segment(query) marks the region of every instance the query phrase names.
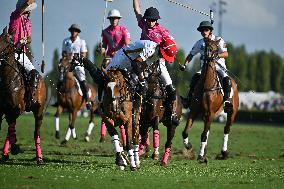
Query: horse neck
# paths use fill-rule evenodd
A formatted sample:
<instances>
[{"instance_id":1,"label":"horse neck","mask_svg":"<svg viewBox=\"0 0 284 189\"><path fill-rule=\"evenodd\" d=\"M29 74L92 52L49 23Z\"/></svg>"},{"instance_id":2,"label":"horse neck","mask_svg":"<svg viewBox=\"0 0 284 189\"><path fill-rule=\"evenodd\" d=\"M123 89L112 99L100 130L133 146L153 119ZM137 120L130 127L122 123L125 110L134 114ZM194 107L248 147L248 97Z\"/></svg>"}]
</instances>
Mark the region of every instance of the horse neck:
<instances>
[{"instance_id":1,"label":"horse neck","mask_svg":"<svg viewBox=\"0 0 284 189\"><path fill-rule=\"evenodd\" d=\"M211 61L212 62L207 63L206 65L206 69L204 71L206 72L203 74L204 88L205 89L211 89L215 87L216 83L217 72L216 70L215 63Z\"/></svg>"},{"instance_id":2,"label":"horse neck","mask_svg":"<svg viewBox=\"0 0 284 189\"><path fill-rule=\"evenodd\" d=\"M68 90L69 87L69 89L74 87L75 85L75 81L74 76L72 72L68 72L66 73L65 74L64 80L65 82L65 86Z\"/></svg>"},{"instance_id":3,"label":"horse neck","mask_svg":"<svg viewBox=\"0 0 284 189\"><path fill-rule=\"evenodd\" d=\"M6 62L2 64L3 68L1 68L1 75L3 75L2 80L6 80L7 82L11 82L11 78L12 80L15 76L15 75L19 74L19 70L17 64L16 65L15 55L13 51L9 51L9 55L8 53L6 60L3 61L7 61Z\"/></svg>"}]
</instances>

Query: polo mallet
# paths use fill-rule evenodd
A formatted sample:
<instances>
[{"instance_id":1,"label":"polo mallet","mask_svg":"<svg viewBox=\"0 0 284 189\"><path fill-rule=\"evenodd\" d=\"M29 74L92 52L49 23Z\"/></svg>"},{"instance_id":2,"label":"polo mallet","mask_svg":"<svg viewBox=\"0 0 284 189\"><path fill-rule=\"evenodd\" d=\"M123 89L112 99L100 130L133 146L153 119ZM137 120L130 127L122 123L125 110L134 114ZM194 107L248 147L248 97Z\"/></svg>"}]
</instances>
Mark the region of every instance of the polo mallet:
<instances>
[{"instance_id":1,"label":"polo mallet","mask_svg":"<svg viewBox=\"0 0 284 189\"><path fill-rule=\"evenodd\" d=\"M105 0L105 6L103 19L102 26L102 32L104 29L105 22L106 18L106 14L107 10L108 2L113 2L113 0ZM101 36L100 43L101 49L102 47L102 38Z\"/></svg>"},{"instance_id":2,"label":"polo mallet","mask_svg":"<svg viewBox=\"0 0 284 189\"><path fill-rule=\"evenodd\" d=\"M44 21L44 0L42 0L42 60L41 67L41 71L43 74L45 69L44 54L44 27L43 29L44 23L43 25Z\"/></svg>"},{"instance_id":3,"label":"polo mallet","mask_svg":"<svg viewBox=\"0 0 284 189\"><path fill-rule=\"evenodd\" d=\"M208 14L204 12L191 7L192 6L182 4L182 3L177 2L173 0L166 0L168 1L182 7L198 13L206 16L210 17L211 23L212 24L214 23L213 16L213 12L214 11L210 10L210 14Z\"/></svg>"}]
</instances>

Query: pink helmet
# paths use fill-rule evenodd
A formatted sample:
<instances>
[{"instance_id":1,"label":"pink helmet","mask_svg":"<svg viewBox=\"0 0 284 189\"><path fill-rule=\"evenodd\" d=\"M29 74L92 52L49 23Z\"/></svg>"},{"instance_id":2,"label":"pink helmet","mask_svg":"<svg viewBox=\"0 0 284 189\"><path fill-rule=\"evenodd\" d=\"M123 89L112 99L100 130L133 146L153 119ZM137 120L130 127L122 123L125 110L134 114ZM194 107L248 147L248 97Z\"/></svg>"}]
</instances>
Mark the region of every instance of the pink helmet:
<instances>
[{"instance_id":1,"label":"pink helmet","mask_svg":"<svg viewBox=\"0 0 284 189\"><path fill-rule=\"evenodd\" d=\"M160 51L164 59L168 62L173 62L176 54L177 52L176 42L171 38L165 38L160 44Z\"/></svg>"}]
</instances>

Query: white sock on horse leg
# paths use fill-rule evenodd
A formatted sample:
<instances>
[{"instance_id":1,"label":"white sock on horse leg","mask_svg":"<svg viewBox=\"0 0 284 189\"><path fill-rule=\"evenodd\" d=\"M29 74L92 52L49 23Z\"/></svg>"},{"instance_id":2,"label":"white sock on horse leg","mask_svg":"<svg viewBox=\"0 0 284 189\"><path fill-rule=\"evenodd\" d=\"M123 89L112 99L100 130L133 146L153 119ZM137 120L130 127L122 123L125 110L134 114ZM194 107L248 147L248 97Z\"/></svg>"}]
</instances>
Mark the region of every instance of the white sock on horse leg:
<instances>
[{"instance_id":1,"label":"white sock on horse leg","mask_svg":"<svg viewBox=\"0 0 284 189\"><path fill-rule=\"evenodd\" d=\"M55 117L55 127L56 131L59 131L59 117Z\"/></svg>"},{"instance_id":2,"label":"white sock on horse leg","mask_svg":"<svg viewBox=\"0 0 284 189\"><path fill-rule=\"evenodd\" d=\"M200 150L199 154L200 156L204 156L205 152L205 148L207 144L209 134L209 130L206 135L207 135L206 141L205 142L201 142L200 146Z\"/></svg>"},{"instance_id":3,"label":"white sock on horse leg","mask_svg":"<svg viewBox=\"0 0 284 189\"><path fill-rule=\"evenodd\" d=\"M135 161L137 166L140 166L139 153L139 145L134 145L134 159Z\"/></svg>"},{"instance_id":4,"label":"white sock on horse leg","mask_svg":"<svg viewBox=\"0 0 284 189\"><path fill-rule=\"evenodd\" d=\"M76 136L76 132L74 127L72 130L71 128L72 134L72 136L75 140Z\"/></svg>"},{"instance_id":5,"label":"white sock on horse leg","mask_svg":"<svg viewBox=\"0 0 284 189\"><path fill-rule=\"evenodd\" d=\"M222 151L227 151L228 138L229 134L224 134L223 140Z\"/></svg>"},{"instance_id":6,"label":"white sock on horse leg","mask_svg":"<svg viewBox=\"0 0 284 189\"><path fill-rule=\"evenodd\" d=\"M131 167L136 167L136 163L135 163L133 150L132 149L128 151L128 156L130 161Z\"/></svg>"},{"instance_id":7,"label":"white sock on horse leg","mask_svg":"<svg viewBox=\"0 0 284 189\"><path fill-rule=\"evenodd\" d=\"M87 134L90 135L94 126L94 123L92 121L91 124L90 122L87 130Z\"/></svg>"},{"instance_id":8,"label":"white sock on horse leg","mask_svg":"<svg viewBox=\"0 0 284 189\"><path fill-rule=\"evenodd\" d=\"M69 126L66 134L65 139L67 141L70 139L71 135L71 130Z\"/></svg>"},{"instance_id":9,"label":"white sock on horse leg","mask_svg":"<svg viewBox=\"0 0 284 189\"><path fill-rule=\"evenodd\" d=\"M184 139L183 140L183 144L186 145L187 145L189 140L188 137Z\"/></svg>"},{"instance_id":10,"label":"white sock on horse leg","mask_svg":"<svg viewBox=\"0 0 284 189\"><path fill-rule=\"evenodd\" d=\"M114 135L113 137L112 135L112 141L114 148L115 151L117 152L121 152L121 148L119 143L119 139L118 135Z\"/></svg>"},{"instance_id":11,"label":"white sock on horse leg","mask_svg":"<svg viewBox=\"0 0 284 189\"><path fill-rule=\"evenodd\" d=\"M155 147L157 148L154 148L154 154L159 154L159 147Z\"/></svg>"},{"instance_id":12,"label":"white sock on horse leg","mask_svg":"<svg viewBox=\"0 0 284 189\"><path fill-rule=\"evenodd\" d=\"M206 148L207 142L201 142L200 149L200 153L199 154L200 156L204 156L205 146Z\"/></svg>"}]
</instances>

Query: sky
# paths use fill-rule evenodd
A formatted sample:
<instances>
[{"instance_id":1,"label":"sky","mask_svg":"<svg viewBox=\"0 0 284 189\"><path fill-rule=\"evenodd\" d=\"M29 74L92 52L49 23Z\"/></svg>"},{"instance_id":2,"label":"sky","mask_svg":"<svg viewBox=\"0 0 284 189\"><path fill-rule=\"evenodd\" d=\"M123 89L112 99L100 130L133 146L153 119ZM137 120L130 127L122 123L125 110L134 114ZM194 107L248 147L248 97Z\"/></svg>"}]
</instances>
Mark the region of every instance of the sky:
<instances>
[{"instance_id":1,"label":"sky","mask_svg":"<svg viewBox=\"0 0 284 189\"><path fill-rule=\"evenodd\" d=\"M235 46L244 44L248 52L253 52L261 50L269 51L272 50L284 57L284 40L283 36L284 26L284 14L283 10L284 4L284 0L222 0L228 2L224 7L227 11L223 14L222 35L225 41L231 42ZM95 45L100 41L100 35L103 25L103 20L105 5L105 0L45 0L44 29L45 56L46 72L51 69L53 53L57 47L61 53L61 48L63 39L70 36L68 29L72 23L76 23L80 25L82 31L80 37L86 40L91 56ZM201 21L210 19L198 13L171 3L166 0L141 0L142 9L142 13L150 6L156 7L160 13L161 19L159 23L169 30L175 39L179 48L183 48L187 54L190 51L195 42L201 38L200 34L196 29ZM107 11L115 8L119 10L123 18L120 21L120 25L126 26L129 30L133 42L140 38L141 29L137 25L136 18L132 6L132 0L113 0L107 7ZM34 10L31 16L32 24L32 49L36 68L38 69L42 58L41 29L41 1L37 0L38 8ZM9 18L11 13L15 8L17 0L0 0L0 32L9 22ZM218 0L175 0L179 2L201 11L209 13L210 8L214 2L218 2ZM215 12L214 33L218 34L218 26L219 16ZM106 18L104 25L106 27L110 24Z\"/></svg>"}]
</instances>

